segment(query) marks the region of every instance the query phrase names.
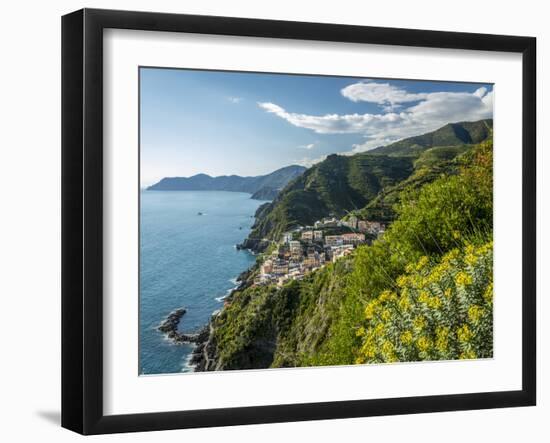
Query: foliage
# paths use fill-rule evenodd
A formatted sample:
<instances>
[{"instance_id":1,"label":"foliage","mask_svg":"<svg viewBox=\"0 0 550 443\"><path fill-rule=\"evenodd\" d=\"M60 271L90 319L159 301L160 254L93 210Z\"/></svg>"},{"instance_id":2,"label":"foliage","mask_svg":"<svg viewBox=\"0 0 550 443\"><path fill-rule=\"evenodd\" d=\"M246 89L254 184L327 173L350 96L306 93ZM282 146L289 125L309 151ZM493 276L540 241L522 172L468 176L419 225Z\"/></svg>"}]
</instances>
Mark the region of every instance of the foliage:
<instances>
[{"instance_id":1,"label":"foliage","mask_svg":"<svg viewBox=\"0 0 550 443\"><path fill-rule=\"evenodd\" d=\"M272 203L263 208L249 236L250 239L279 239L282 233L298 225L308 225L323 217L330 216L342 217L348 212L362 208L382 190L406 179L414 171L411 158L399 158L377 155L359 154L351 157L332 155L322 162L312 167L282 190Z\"/></svg>"},{"instance_id":2,"label":"foliage","mask_svg":"<svg viewBox=\"0 0 550 443\"><path fill-rule=\"evenodd\" d=\"M471 145L462 145L458 146L434 147L422 152L415 161L414 164L416 170L428 170L439 165L443 162L447 162L451 161L460 155L468 151Z\"/></svg>"},{"instance_id":3,"label":"foliage","mask_svg":"<svg viewBox=\"0 0 550 443\"><path fill-rule=\"evenodd\" d=\"M419 189L405 190L397 207L398 218L393 224L387 236L388 242L398 245L402 254L440 254L456 246L460 246L465 240L475 237L484 238L492 229L492 213L493 209L492 190L492 142L487 142L478 146L463 162L460 174L449 177L445 176Z\"/></svg>"},{"instance_id":4,"label":"foliage","mask_svg":"<svg viewBox=\"0 0 550 443\"><path fill-rule=\"evenodd\" d=\"M359 218L387 222L393 221L397 216L395 207L400 202L405 190L409 191L418 190L423 186L445 175L454 175L458 173L460 159L460 155L471 149L471 146L449 147L448 148L442 147L433 148L421 153L418 159L414 161L414 173L404 180L383 190L363 208L355 213Z\"/></svg>"},{"instance_id":5,"label":"foliage","mask_svg":"<svg viewBox=\"0 0 550 443\"><path fill-rule=\"evenodd\" d=\"M436 262L441 256L454 249L462 250L467 247L482 245L492 240L492 140L475 147L462 157L456 174L443 176L419 188L413 187L405 189L396 210L398 219L388 228L383 238L368 246L358 248L353 258L353 271L349 276L346 289L345 306L341 308L340 316L329 332L326 347L331 349L333 353L329 364L350 364L350 349L359 349L355 332L364 322L363 309L379 293L396 290L398 277L404 273L407 266L425 256ZM391 321L400 322L399 317Z\"/></svg>"},{"instance_id":6,"label":"foliage","mask_svg":"<svg viewBox=\"0 0 550 443\"><path fill-rule=\"evenodd\" d=\"M378 177L378 189L393 189L398 196L393 210L396 218L382 237L371 245L358 247L354 253L309 275L301 281L291 282L279 289L272 286L248 288L235 294L213 324L218 345L218 361L221 368L280 367L487 357L492 356L492 160L492 139L462 151L455 158L447 151L438 153L441 162L426 161L410 177L388 186ZM308 171L292 185L305 179L302 190L288 191L278 198L288 198L295 193L297 199L317 186L314 196L329 192L324 198L328 202L332 192L345 192L351 185L359 193L375 187L368 177L362 178L352 168L362 168L360 161L350 168L349 160L334 157L334 171L347 170L345 185L334 181L340 174L330 175L331 168L322 167ZM439 171L422 182L421 171ZM377 164L387 173L386 156ZM378 174L373 166L368 173Z\"/></svg>"},{"instance_id":7,"label":"foliage","mask_svg":"<svg viewBox=\"0 0 550 443\"><path fill-rule=\"evenodd\" d=\"M246 368L307 366L312 359L320 353L325 340L324 335L338 316L338 311L342 305L343 288L345 277L349 270L349 261L345 260L337 263L329 265L301 281L292 281L279 290L273 286L251 287L233 294L227 305L214 320L213 327L218 352L216 358L218 367L222 369L241 369ZM349 354L350 362L353 358L353 354Z\"/></svg>"},{"instance_id":8,"label":"foliage","mask_svg":"<svg viewBox=\"0 0 550 443\"><path fill-rule=\"evenodd\" d=\"M466 144L476 144L482 142L492 136L492 131L493 123L492 119L487 119L474 122L469 122L451 123L444 126L435 131L417 136L408 138L370 151L372 153L391 155L405 155L416 156L425 150L437 146L456 146Z\"/></svg>"},{"instance_id":9,"label":"foliage","mask_svg":"<svg viewBox=\"0 0 550 443\"><path fill-rule=\"evenodd\" d=\"M363 340L356 359L356 363L371 363L401 361L465 359L492 357L493 303L493 258L492 241L477 247L468 244L463 250L453 249L436 262L427 256L422 256L417 262L408 264L406 272L397 278L397 287L392 290L387 289L367 303L364 312L364 322L355 333Z\"/></svg>"},{"instance_id":10,"label":"foliage","mask_svg":"<svg viewBox=\"0 0 550 443\"><path fill-rule=\"evenodd\" d=\"M287 230L300 225L307 225L325 216L343 216L353 210L369 220L392 221L397 217L393 206L398 203L403 189L417 189L441 176L453 174L458 164L457 160L476 143L490 138L492 133L492 120L483 120L476 122L466 122L449 124L433 132L402 140L384 147L351 156L331 155L306 171L287 185L269 205L263 208L249 236L249 240L277 239Z\"/></svg>"}]
</instances>

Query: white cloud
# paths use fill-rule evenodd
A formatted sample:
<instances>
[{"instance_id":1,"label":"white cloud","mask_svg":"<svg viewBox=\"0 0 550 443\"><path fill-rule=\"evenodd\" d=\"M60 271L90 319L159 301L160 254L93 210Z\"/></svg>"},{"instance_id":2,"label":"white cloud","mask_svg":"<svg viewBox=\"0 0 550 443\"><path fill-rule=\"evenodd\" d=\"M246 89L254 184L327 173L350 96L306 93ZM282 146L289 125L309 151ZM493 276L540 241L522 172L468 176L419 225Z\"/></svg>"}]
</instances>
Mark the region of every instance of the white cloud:
<instances>
[{"instance_id":1,"label":"white cloud","mask_svg":"<svg viewBox=\"0 0 550 443\"><path fill-rule=\"evenodd\" d=\"M227 100L232 103L235 104L237 104L244 100L243 99L242 97L230 96L231 97L227 97Z\"/></svg>"},{"instance_id":2,"label":"white cloud","mask_svg":"<svg viewBox=\"0 0 550 443\"><path fill-rule=\"evenodd\" d=\"M273 103L257 103L263 109L284 119L294 126L310 129L320 134L334 134L357 133L363 132L366 126L377 121L392 121L398 119L398 115L393 113L377 115L378 114L352 114L348 115L328 114L321 116L293 113L288 112L283 108Z\"/></svg>"},{"instance_id":3,"label":"white cloud","mask_svg":"<svg viewBox=\"0 0 550 443\"><path fill-rule=\"evenodd\" d=\"M352 101L357 102L364 101L374 103L381 105L389 105L392 109L398 104L422 100L427 97L428 93L410 93L405 90L389 84L390 83L379 83L367 80L347 86L341 90L341 94Z\"/></svg>"},{"instance_id":4,"label":"white cloud","mask_svg":"<svg viewBox=\"0 0 550 443\"><path fill-rule=\"evenodd\" d=\"M463 92L435 92L418 94L409 94L395 88L398 92L391 92L391 85L381 84L386 91L390 91L391 99L386 100L392 110L397 102L418 101L418 97L422 95L420 102L397 111L390 110L381 114L336 114L312 115L289 112L277 104L266 102L257 104L263 109L283 119L294 126L311 130L319 134L360 134L365 137L365 142L353 146L353 150L357 152L366 150L408 137L432 131L450 122L469 121L474 121L486 118L492 118L493 110L493 91L489 92L484 88L480 88L473 93ZM384 103L380 91L372 87L369 98ZM359 83L359 85L370 85L373 83ZM415 95L417 99L411 100L411 95ZM348 89L348 96L352 94ZM359 96L356 90L355 97Z\"/></svg>"},{"instance_id":5,"label":"white cloud","mask_svg":"<svg viewBox=\"0 0 550 443\"><path fill-rule=\"evenodd\" d=\"M298 148L303 149L309 150L313 149L316 145L316 143L309 143L311 144L302 145L298 146Z\"/></svg>"},{"instance_id":6,"label":"white cloud","mask_svg":"<svg viewBox=\"0 0 550 443\"><path fill-rule=\"evenodd\" d=\"M474 95L479 96L477 97L482 98L487 93L487 89L484 87L479 87L474 93Z\"/></svg>"}]
</instances>

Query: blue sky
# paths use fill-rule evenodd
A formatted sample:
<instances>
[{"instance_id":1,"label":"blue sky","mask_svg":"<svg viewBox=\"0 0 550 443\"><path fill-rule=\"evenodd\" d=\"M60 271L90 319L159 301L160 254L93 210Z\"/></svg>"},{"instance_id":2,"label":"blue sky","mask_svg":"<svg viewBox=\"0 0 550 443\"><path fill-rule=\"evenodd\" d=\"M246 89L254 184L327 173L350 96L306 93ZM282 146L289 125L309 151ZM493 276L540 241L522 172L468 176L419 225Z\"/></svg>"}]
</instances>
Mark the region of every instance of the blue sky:
<instances>
[{"instance_id":1,"label":"blue sky","mask_svg":"<svg viewBox=\"0 0 550 443\"><path fill-rule=\"evenodd\" d=\"M410 136L434 130L446 123L492 117L493 87L487 84L437 82L338 77L245 73L172 69L140 68L141 186L147 186L166 176L189 176L199 173L214 175L261 175L291 164L311 165L332 153L351 154L364 151Z\"/></svg>"}]
</instances>

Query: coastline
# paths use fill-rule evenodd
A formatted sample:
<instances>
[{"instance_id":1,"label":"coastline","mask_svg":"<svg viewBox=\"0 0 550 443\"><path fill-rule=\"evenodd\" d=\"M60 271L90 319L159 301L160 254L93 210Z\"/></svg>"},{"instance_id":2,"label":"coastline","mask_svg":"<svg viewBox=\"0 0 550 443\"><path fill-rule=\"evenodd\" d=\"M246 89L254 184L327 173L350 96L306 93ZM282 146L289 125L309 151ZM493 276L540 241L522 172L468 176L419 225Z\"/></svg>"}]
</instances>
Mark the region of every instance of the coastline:
<instances>
[{"instance_id":1,"label":"coastline","mask_svg":"<svg viewBox=\"0 0 550 443\"><path fill-rule=\"evenodd\" d=\"M213 330L212 321L220 312L224 307L223 305L211 314L206 323L194 332L179 332L179 325L183 318L187 312L187 308L183 307L176 308L167 315L159 324L156 329L160 332L164 334L165 338L170 341L172 345L177 345L190 344L194 346L185 360L184 367L191 372L199 372L215 370L215 345L213 342ZM225 295L215 298L215 300L221 303L225 303L237 291L245 289L248 285L249 278L254 269L257 265L255 263L235 277L229 280L235 285L227 291ZM254 256L254 252L247 248L246 252Z\"/></svg>"},{"instance_id":2,"label":"coastline","mask_svg":"<svg viewBox=\"0 0 550 443\"><path fill-rule=\"evenodd\" d=\"M206 324L202 327L197 335L196 339L193 343L194 347L189 356L186 362L186 366L194 372L203 372L216 370L215 349L216 348L213 333L214 331L212 321L221 311L223 307L213 313ZM255 263L248 269L244 271L235 278L236 285L227 295L223 297L222 302L230 299L235 292L242 290L247 287L248 278L256 265ZM248 252L252 254L249 250Z\"/></svg>"},{"instance_id":3,"label":"coastline","mask_svg":"<svg viewBox=\"0 0 550 443\"><path fill-rule=\"evenodd\" d=\"M182 317L187 313L186 308L177 308L168 315L158 326L157 330L163 333L166 339L170 341L172 345L192 344L193 348L185 360L184 367L190 370L190 372L197 372L209 370L213 361L213 355L211 355L209 343L213 331L212 324L212 319L219 311L215 311L209 319L207 323L200 328L197 332L191 333L183 333L178 331L178 327Z\"/></svg>"},{"instance_id":4,"label":"coastline","mask_svg":"<svg viewBox=\"0 0 550 443\"><path fill-rule=\"evenodd\" d=\"M182 344L195 343L199 338L203 328L201 328L197 333L185 333L179 332L178 327L181 320L188 310L182 307L174 310L161 322L157 328L157 330L165 334L165 337L174 344Z\"/></svg>"},{"instance_id":5,"label":"coastline","mask_svg":"<svg viewBox=\"0 0 550 443\"><path fill-rule=\"evenodd\" d=\"M204 370L212 370L214 364L209 353L204 351L212 348L209 344L215 318L224 308L235 292L248 287L252 282L250 276L257 266L255 259L256 253L255 248L243 247L248 239L252 226L256 222L257 208L248 217L253 219L252 223L245 221L246 225L251 225L241 228L240 235L232 240L234 250L243 252L248 257L246 265L240 270L238 268L233 271L238 273L227 279L232 285L227 289L217 288L213 295L203 294L211 298L214 303L211 311L201 313L194 308L187 299L180 301L181 305L173 305L168 314L162 313L163 317L157 317L157 323L152 327L161 333L164 340L168 342L170 346L181 346L183 354L179 364L179 372L192 372ZM180 352L173 348L176 354ZM196 318L199 313L200 317Z\"/></svg>"}]
</instances>

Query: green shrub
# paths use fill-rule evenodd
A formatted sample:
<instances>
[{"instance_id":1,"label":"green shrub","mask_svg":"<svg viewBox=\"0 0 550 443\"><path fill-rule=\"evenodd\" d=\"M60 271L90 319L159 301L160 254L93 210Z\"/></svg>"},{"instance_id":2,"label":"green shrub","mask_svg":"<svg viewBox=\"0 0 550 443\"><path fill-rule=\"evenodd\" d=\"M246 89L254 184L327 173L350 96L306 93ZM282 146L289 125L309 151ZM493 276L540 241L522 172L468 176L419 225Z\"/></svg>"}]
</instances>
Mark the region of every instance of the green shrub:
<instances>
[{"instance_id":1,"label":"green shrub","mask_svg":"<svg viewBox=\"0 0 550 443\"><path fill-rule=\"evenodd\" d=\"M356 363L372 363L402 361L467 359L492 357L493 305L493 258L492 241L479 246L467 245L464 250L454 249L443 256L438 262L423 255L416 263L408 265L405 273L398 277L396 288L383 291L365 306L363 323L355 333L363 342L357 353Z\"/></svg>"}]
</instances>

